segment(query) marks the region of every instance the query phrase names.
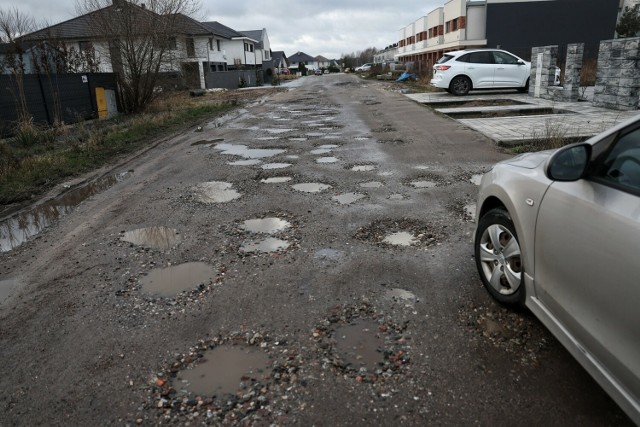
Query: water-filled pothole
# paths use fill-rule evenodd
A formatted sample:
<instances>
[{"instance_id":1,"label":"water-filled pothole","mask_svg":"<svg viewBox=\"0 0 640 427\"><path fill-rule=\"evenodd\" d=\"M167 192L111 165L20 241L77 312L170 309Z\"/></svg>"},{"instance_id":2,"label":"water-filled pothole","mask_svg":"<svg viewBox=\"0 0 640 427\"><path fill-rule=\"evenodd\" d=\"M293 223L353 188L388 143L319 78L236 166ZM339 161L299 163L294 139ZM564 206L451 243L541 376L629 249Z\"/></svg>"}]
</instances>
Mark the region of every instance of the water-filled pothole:
<instances>
[{"instance_id":1,"label":"water-filled pothole","mask_svg":"<svg viewBox=\"0 0 640 427\"><path fill-rule=\"evenodd\" d=\"M180 371L178 377L179 383L174 384L177 389L201 396L217 396L229 394L234 394L240 389L247 388L245 383L262 381L264 375L270 373L269 369L270 361L267 354L257 349L226 345L217 347L204 353L200 361L193 369Z\"/></svg>"},{"instance_id":2,"label":"water-filled pothole","mask_svg":"<svg viewBox=\"0 0 640 427\"><path fill-rule=\"evenodd\" d=\"M375 221L367 226L359 228L354 236L357 239L371 242L377 244L391 245L396 246L396 239L400 240L400 244L409 240L412 246L430 246L439 244L445 238L448 233L446 232L448 225L442 222L429 223L409 218L402 218L396 219L390 218Z\"/></svg>"},{"instance_id":3,"label":"water-filled pothole","mask_svg":"<svg viewBox=\"0 0 640 427\"><path fill-rule=\"evenodd\" d=\"M418 241L412 232L400 231L399 232L395 232L388 235L382 240L382 243L398 246L410 246L416 244Z\"/></svg>"},{"instance_id":4,"label":"water-filled pothole","mask_svg":"<svg viewBox=\"0 0 640 427\"><path fill-rule=\"evenodd\" d=\"M377 168L376 167L375 165L356 165L351 168L352 171L360 172L365 171L371 171Z\"/></svg>"},{"instance_id":5,"label":"water-filled pothole","mask_svg":"<svg viewBox=\"0 0 640 427\"><path fill-rule=\"evenodd\" d=\"M344 205L353 203L361 199L367 197L363 194L357 193L345 193L337 196L334 196L333 199L337 201L339 203Z\"/></svg>"},{"instance_id":6,"label":"water-filled pothole","mask_svg":"<svg viewBox=\"0 0 640 427\"><path fill-rule=\"evenodd\" d=\"M324 191L332 187L328 184L316 183L302 183L300 184L296 184L292 186L295 190L303 192L311 193L315 193Z\"/></svg>"},{"instance_id":7,"label":"water-filled pothole","mask_svg":"<svg viewBox=\"0 0 640 427\"><path fill-rule=\"evenodd\" d=\"M416 188L433 188L437 186L437 183L432 181L411 181L410 184L411 185Z\"/></svg>"},{"instance_id":8,"label":"water-filled pothole","mask_svg":"<svg viewBox=\"0 0 640 427\"><path fill-rule=\"evenodd\" d=\"M196 185L193 189L197 200L203 203L225 203L241 197L241 194L232 189L233 184L224 182L213 181L211 182L207 182Z\"/></svg>"},{"instance_id":9,"label":"water-filled pothole","mask_svg":"<svg viewBox=\"0 0 640 427\"><path fill-rule=\"evenodd\" d=\"M384 295L385 299L387 299L404 305L404 306L413 308L419 300L415 294L409 291L399 288L394 288L386 291Z\"/></svg>"},{"instance_id":10,"label":"water-filled pothole","mask_svg":"<svg viewBox=\"0 0 640 427\"><path fill-rule=\"evenodd\" d=\"M287 221L279 218L271 217L266 218L261 218L255 219L245 220L241 226L241 228L247 231L254 233L262 233L271 234L279 232L284 230L290 227L292 225Z\"/></svg>"},{"instance_id":11,"label":"water-filled pothole","mask_svg":"<svg viewBox=\"0 0 640 427\"><path fill-rule=\"evenodd\" d=\"M216 139L208 140L203 140L197 141L192 143L191 146L204 145L206 145L220 142L224 141L224 138L214 138Z\"/></svg>"},{"instance_id":12,"label":"water-filled pothole","mask_svg":"<svg viewBox=\"0 0 640 427\"><path fill-rule=\"evenodd\" d=\"M214 148L222 151L222 154L230 155L234 155L243 157L247 159L256 159L275 156L283 153L287 150L281 149L256 149L250 148L245 145L223 144L217 144Z\"/></svg>"},{"instance_id":13,"label":"water-filled pothole","mask_svg":"<svg viewBox=\"0 0 640 427\"><path fill-rule=\"evenodd\" d=\"M183 291L196 288L197 285L212 282L215 278L215 274L211 266L205 263L199 262L192 262L164 268L154 269L146 276L140 279L142 286L142 290L147 293L164 297L173 297Z\"/></svg>"},{"instance_id":14,"label":"water-filled pothole","mask_svg":"<svg viewBox=\"0 0 640 427\"><path fill-rule=\"evenodd\" d=\"M317 149L326 150L331 150L339 147L339 145L335 144L324 144L317 147L316 147Z\"/></svg>"},{"instance_id":15,"label":"water-filled pothole","mask_svg":"<svg viewBox=\"0 0 640 427\"><path fill-rule=\"evenodd\" d=\"M72 212L75 207L88 198L106 190L117 183L126 179L132 175L133 170L104 177L88 184L67 192L56 198L41 204L26 212L17 214L0 223L0 252L9 251L21 245L29 239L37 235L47 227L60 218Z\"/></svg>"},{"instance_id":16,"label":"water-filled pothole","mask_svg":"<svg viewBox=\"0 0 640 427\"><path fill-rule=\"evenodd\" d=\"M292 180L294 178L285 176L283 177L273 177L261 179L261 181L259 182L266 183L284 183Z\"/></svg>"},{"instance_id":17,"label":"water-filled pothole","mask_svg":"<svg viewBox=\"0 0 640 427\"><path fill-rule=\"evenodd\" d=\"M292 165L289 163L270 163L262 165L262 169L268 170L277 169L281 169L290 167Z\"/></svg>"},{"instance_id":18,"label":"water-filled pothole","mask_svg":"<svg viewBox=\"0 0 640 427\"><path fill-rule=\"evenodd\" d=\"M317 155L327 154L331 152L331 150L329 149L315 149L310 151L310 154Z\"/></svg>"},{"instance_id":19,"label":"water-filled pothole","mask_svg":"<svg viewBox=\"0 0 640 427\"><path fill-rule=\"evenodd\" d=\"M143 228L125 232L121 239L121 240L138 246L142 246L160 250L167 250L181 242L181 237L175 229L162 226L155 226L153 227Z\"/></svg>"},{"instance_id":20,"label":"water-filled pothole","mask_svg":"<svg viewBox=\"0 0 640 427\"><path fill-rule=\"evenodd\" d=\"M280 250L286 250L290 245L287 241L271 237L257 242L250 242L245 244L240 247L240 252L246 253L257 252L263 253L276 252Z\"/></svg>"},{"instance_id":21,"label":"water-filled pothole","mask_svg":"<svg viewBox=\"0 0 640 427\"><path fill-rule=\"evenodd\" d=\"M246 159L248 160L243 160L231 162L226 163L229 165L236 166L249 166L256 165L262 163L262 161L258 159Z\"/></svg>"},{"instance_id":22,"label":"water-filled pothole","mask_svg":"<svg viewBox=\"0 0 640 427\"><path fill-rule=\"evenodd\" d=\"M339 159L335 157L321 157L315 160L318 163L335 163L339 161Z\"/></svg>"},{"instance_id":23,"label":"water-filled pothole","mask_svg":"<svg viewBox=\"0 0 640 427\"><path fill-rule=\"evenodd\" d=\"M357 324L343 326L335 330L336 349L339 355L346 363L351 365L357 369L363 368L373 372L376 368L384 363L384 356L383 351L384 343L384 339L379 335L378 330L379 325L373 321L365 321Z\"/></svg>"}]
</instances>

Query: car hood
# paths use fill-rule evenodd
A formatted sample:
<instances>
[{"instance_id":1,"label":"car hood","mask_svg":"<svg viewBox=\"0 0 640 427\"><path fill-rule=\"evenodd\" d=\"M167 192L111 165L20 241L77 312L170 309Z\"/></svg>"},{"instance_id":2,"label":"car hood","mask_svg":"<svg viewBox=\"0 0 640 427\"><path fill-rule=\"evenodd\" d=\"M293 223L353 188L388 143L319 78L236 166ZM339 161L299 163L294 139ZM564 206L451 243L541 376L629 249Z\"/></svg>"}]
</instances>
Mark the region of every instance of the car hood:
<instances>
[{"instance_id":1,"label":"car hood","mask_svg":"<svg viewBox=\"0 0 640 427\"><path fill-rule=\"evenodd\" d=\"M510 159L502 162L514 166L529 169L533 169L539 166L548 159L550 158L554 151L555 150L550 150L539 152L522 154Z\"/></svg>"}]
</instances>

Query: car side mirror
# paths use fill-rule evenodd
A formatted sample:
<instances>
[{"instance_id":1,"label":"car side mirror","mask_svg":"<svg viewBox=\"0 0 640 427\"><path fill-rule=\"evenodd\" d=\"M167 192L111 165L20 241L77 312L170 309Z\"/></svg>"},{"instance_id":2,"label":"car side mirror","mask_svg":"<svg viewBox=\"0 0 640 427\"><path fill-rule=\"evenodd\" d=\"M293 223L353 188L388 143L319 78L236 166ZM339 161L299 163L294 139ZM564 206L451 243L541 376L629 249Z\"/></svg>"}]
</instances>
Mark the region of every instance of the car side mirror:
<instances>
[{"instance_id":1,"label":"car side mirror","mask_svg":"<svg viewBox=\"0 0 640 427\"><path fill-rule=\"evenodd\" d=\"M521 65L519 66L524 65L526 64L524 62L519 60L517 63L517 65Z\"/></svg>"},{"instance_id":2,"label":"car side mirror","mask_svg":"<svg viewBox=\"0 0 640 427\"><path fill-rule=\"evenodd\" d=\"M591 156L592 148L590 144L581 143L564 147L555 153L551 158L547 166L546 173L549 179L557 181L577 181L583 177L589 165Z\"/></svg>"}]
</instances>

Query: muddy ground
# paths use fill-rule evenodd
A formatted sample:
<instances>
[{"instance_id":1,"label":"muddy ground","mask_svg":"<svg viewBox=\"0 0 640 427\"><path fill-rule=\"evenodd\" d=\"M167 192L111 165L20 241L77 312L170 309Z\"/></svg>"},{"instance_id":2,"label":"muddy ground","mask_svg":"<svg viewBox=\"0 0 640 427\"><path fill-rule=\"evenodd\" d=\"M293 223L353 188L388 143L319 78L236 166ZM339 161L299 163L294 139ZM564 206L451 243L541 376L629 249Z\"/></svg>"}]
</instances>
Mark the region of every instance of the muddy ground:
<instances>
[{"instance_id":1,"label":"muddy ground","mask_svg":"<svg viewBox=\"0 0 640 427\"><path fill-rule=\"evenodd\" d=\"M481 135L404 98L393 83L363 81L352 75L308 76L243 106L230 116L204 123L120 165L112 172L122 178L83 202L36 237L10 251L0 252L0 283L13 287L0 306L0 425L153 425L157 424L330 425L625 425L630 423L615 404L530 313L505 310L491 300L478 279L472 254L473 210L479 175L506 156Z\"/></svg>"}]
</instances>

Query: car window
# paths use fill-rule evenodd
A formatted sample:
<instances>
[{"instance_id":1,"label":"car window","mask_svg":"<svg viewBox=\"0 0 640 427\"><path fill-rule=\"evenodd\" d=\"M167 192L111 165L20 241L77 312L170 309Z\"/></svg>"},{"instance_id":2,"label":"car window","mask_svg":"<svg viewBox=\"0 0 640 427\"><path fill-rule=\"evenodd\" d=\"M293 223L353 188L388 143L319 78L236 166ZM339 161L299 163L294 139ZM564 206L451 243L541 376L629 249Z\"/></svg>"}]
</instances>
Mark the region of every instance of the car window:
<instances>
[{"instance_id":1,"label":"car window","mask_svg":"<svg viewBox=\"0 0 640 427\"><path fill-rule=\"evenodd\" d=\"M470 54L466 54L461 56L456 60L459 62L470 62Z\"/></svg>"},{"instance_id":2,"label":"car window","mask_svg":"<svg viewBox=\"0 0 640 427\"><path fill-rule=\"evenodd\" d=\"M519 61L518 58L515 57L504 52L494 51L493 53L494 59L496 64L506 64L517 65Z\"/></svg>"},{"instance_id":3,"label":"car window","mask_svg":"<svg viewBox=\"0 0 640 427\"><path fill-rule=\"evenodd\" d=\"M454 57L451 55L443 55L437 62L437 64L440 64L445 63L452 59Z\"/></svg>"},{"instance_id":4,"label":"car window","mask_svg":"<svg viewBox=\"0 0 640 427\"><path fill-rule=\"evenodd\" d=\"M640 194L640 127L625 134L622 134L609 151L596 160L599 163L593 176L605 183L609 183L618 188L629 191L633 193Z\"/></svg>"},{"instance_id":5,"label":"car window","mask_svg":"<svg viewBox=\"0 0 640 427\"><path fill-rule=\"evenodd\" d=\"M473 52L469 54L469 61L467 61L471 63L484 64L493 64L494 62L494 58L491 51L481 51L479 52Z\"/></svg>"}]
</instances>

